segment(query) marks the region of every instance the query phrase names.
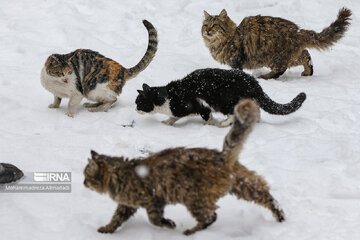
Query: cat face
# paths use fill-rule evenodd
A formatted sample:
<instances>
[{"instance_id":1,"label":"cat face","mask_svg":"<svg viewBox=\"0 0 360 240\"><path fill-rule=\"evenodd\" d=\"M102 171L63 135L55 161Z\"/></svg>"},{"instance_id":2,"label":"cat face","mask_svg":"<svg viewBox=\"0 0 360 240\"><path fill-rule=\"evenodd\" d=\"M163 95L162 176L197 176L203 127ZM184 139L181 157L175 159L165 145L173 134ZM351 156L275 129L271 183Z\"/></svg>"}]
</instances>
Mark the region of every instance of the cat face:
<instances>
[{"instance_id":1,"label":"cat face","mask_svg":"<svg viewBox=\"0 0 360 240\"><path fill-rule=\"evenodd\" d=\"M92 151L91 153L93 157L88 159L88 164L85 168L84 173L85 178L84 183L85 187L86 187L99 193L105 193L107 189L107 180L109 179L110 175L110 171L109 171L111 167L109 165L105 160L101 158L101 155L98 155L96 152Z\"/></svg>"},{"instance_id":2,"label":"cat face","mask_svg":"<svg viewBox=\"0 0 360 240\"><path fill-rule=\"evenodd\" d=\"M47 60L45 64L46 70L46 71L50 76L55 77L62 77L73 74L72 73L72 69L71 66L67 63L61 55L57 54L52 54Z\"/></svg>"},{"instance_id":3,"label":"cat face","mask_svg":"<svg viewBox=\"0 0 360 240\"><path fill-rule=\"evenodd\" d=\"M226 38L231 31L232 30L236 28L236 26L232 21L227 15L227 13L225 9L223 9L219 15L212 16L204 10L204 14L205 18L202 26L202 35L204 39L212 42Z\"/></svg>"},{"instance_id":4,"label":"cat face","mask_svg":"<svg viewBox=\"0 0 360 240\"><path fill-rule=\"evenodd\" d=\"M154 111L155 107L163 105L166 99L166 93L165 93L161 91L157 88L152 88L146 84L143 84L143 90L138 90L139 95L137 96L136 103L137 107L136 109L140 114L149 113L153 111Z\"/></svg>"}]
</instances>

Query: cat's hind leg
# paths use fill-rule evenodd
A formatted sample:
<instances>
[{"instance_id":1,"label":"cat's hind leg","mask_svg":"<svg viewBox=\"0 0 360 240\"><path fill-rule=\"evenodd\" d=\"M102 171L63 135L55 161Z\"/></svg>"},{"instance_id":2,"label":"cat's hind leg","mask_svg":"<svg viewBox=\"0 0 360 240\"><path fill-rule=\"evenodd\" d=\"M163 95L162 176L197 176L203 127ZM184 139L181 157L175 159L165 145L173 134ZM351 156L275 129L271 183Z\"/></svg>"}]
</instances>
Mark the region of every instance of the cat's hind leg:
<instances>
[{"instance_id":1,"label":"cat's hind leg","mask_svg":"<svg viewBox=\"0 0 360 240\"><path fill-rule=\"evenodd\" d=\"M86 108L94 108L99 106L103 104L103 103L100 102L94 103L85 102L83 106Z\"/></svg>"},{"instance_id":2,"label":"cat's hind leg","mask_svg":"<svg viewBox=\"0 0 360 240\"><path fill-rule=\"evenodd\" d=\"M153 225L161 227L165 227L170 229L174 229L176 226L176 225L172 220L164 218L164 213L165 201L161 199L156 199L150 203L146 208L149 220Z\"/></svg>"},{"instance_id":3,"label":"cat's hind leg","mask_svg":"<svg viewBox=\"0 0 360 240\"><path fill-rule=\"evenodd\" d=\"M281 76L287 69L288 68L271 68L271 72L263 75L260 75L259 78L266 79L266 80L269 79L275 79Z\"/></svg>"},{"instance_id":4,"label":"cat's hind leg","mask_svg":"<svg viewBox=\"0 0 360 240\"><path fill-rule=\"evenodd\" d=\"M130 207L123 205L119 204L110 222L110 223L105 226L99 228L98 231L98 232L103 233L113 233L117 228L121 226L123 222L127 221L130 217L134 215L134 214L137 210L136 208Z\"/></svg>"},{"instance_id":5,"label":"cat's hind leg","mask_svg":"<svg viewBox=\"0 0 360 240\"><path fill-rule=\"evenodd\" d=\"M48 106L48 108L59 108L60 104L62 99L61 98L54 95L54 99L53 103Z\"/></svg>"},{"instance_id":6,"label":"cat's hind leg","mask_svg":"<svg viewBox=\"0 0 360 240\"><path fill-rule=\"evenodd\" d=\"M110 101L99 101L100 104L95 107L89 109L90 112L104 112L111 108L111 107L117 100L116 98Z\"/></svg>"},{"instance_id":7,"label":"cat's hind leg","mask_svg":"<svg viewBox=\"0 0 360 240\"><path fill-rule=\"evenodd\" d=\"M202 200L197 200L186 205L187 208L191 214L197 221L198 222L196 226L190 229L184 230L183 234L187 235L191 235L197 231L202 230L206 228L216 221L217 217L217 215L215 211L216 207L215 203L209 202Z\"/></svg>"},{"instance_id":8,"label":"cat's hind leg","mask_svg":"<svg viewBox=\"0 0 360 240\"><path fill-rule=\"evenodd\" d=\"M289 51L283 51L274 57L268 67L271 69L271 72L264 75L259 76L259 78L268 79L275 79L281 76L287 69L289 65L290 59L290 55Z\"/></svg>"},{"instance_id":9,"label":"cat's hind leg","mask_svg":"<svg viewBox=\"0 0 360 240\"><path fill-rule=\"evenodd\" d=\"M309 54L308 50L304 49L300 55L294 59L292 59L290 63L290 67L295 66L303 65L304 69L304 70L301 75L304 76L312 76L313 74L313 66L310 54Z\"/></svg>"},{"instance_id":10,"label":"cat's hind leg","mask_svg":"<svg viewBox=\"0 0 360 240\"><path fill-rule=\"evenodd\" d=\"M249 170L245 167L236 162L234 168L234 173L235 181L230 191L230 194L236 195L238 199L242 199L254 202L268 209L272 212L275 219L279 222L285 221L285 215L277 202L270 193L268 185L262 177L257 175L255 172Z\"/></svg>"}]
</instances>

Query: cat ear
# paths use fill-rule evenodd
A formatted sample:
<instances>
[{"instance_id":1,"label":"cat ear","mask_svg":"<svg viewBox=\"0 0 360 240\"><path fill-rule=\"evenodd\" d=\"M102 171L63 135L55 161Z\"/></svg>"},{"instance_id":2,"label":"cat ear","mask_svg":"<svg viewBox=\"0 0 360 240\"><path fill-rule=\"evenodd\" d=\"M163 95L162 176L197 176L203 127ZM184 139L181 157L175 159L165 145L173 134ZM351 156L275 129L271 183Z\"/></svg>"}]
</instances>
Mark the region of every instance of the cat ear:
<instances>
[{"instance_id":1,"label":"cat ear","mask_svg":"<svg viewBox=\"0 0 360 240\"><path fill-rule=\"evenodd\" d=\"M95 160L99 159L99 155L96 151L92 150L91 151L91 156L93 160Z\"/></svg>"},{"instance_id":2,"label":"cat ear","mask_svg":"<svg viewBox=\"0 0 360 240\"><path fill-rule=\"evenodd\" d=\"M219 15L219 17L225 19L227 17L227 13L225 9L223 9Z\"/></svg>"},{"instance_id":3,"label":"cat ear","mask_svg":"<svg viewBox=\"0 0 360 240\"><path fill-rule=\"evenodd\" d=\"M211 16L208 12L204 10L204 15L205 19L209 19Z\"/></svg>"},{"instance_id":4,"label":"cat ear","mask_svg":"<svg viewBox=\"0 0 360 240\"><path fill-rule=\"evenodd\" d=\"M99 167L96 161L90 158L88 158L89 168L93 171L97 171Z\"/></svg>"},{"instance_id":5,"label":"cat ear","mask_svg":"<svg viewBox=\"0 0 360 240\"><path fill-rule=\"evenodd\" d=\"M145 94L143 90L137 90L137 91L140 95L145 96Z\"/></svg>"},{"instance_id":6,"label":"cat ear","mask_svg":"<svg viewBox=\"0 0 360 240\"><path fill-rule=\"evenodd\" d=\"M149 92L151 90L150 86L144 83L142 86L144 91L145 92Z\"/></svg>"}]
</instances>

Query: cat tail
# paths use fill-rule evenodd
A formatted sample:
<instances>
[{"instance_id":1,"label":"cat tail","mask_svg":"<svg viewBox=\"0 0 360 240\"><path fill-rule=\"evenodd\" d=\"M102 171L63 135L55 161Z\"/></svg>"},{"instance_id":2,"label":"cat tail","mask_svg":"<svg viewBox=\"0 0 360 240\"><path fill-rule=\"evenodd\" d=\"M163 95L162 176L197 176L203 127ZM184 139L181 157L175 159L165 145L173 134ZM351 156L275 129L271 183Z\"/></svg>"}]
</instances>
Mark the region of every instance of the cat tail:
<instances>
[{"instance_id":1,"label":"cat tail","mask_svg":"<svg viewBox=\"0 0 360 240\"><path fill-rule=\"evenodd\" d=\"M126 69L124 75L124 79L127 80L131 79L135 77L142 71L147 67L154 57L157 50L158 40L157 36L157 32L153 25L149 22L147 20L143 20L143 23L148 31L149 38L148 43L148 47L145 54L139 62L138 64L137 64L133 67Z\"/></svg>"},{"instance_id":2,"label":"cat tail","mask_svg":"<svg viewBox=\"0 0 360 240\"><path fill-rule=\"evenodd\" d=\"M298 110L302 105L302 104L306 99L306 94L302 92L302 93L298 94L292 101L286 104L281 104L277 103L270 98L267 94L263 92L261 96L255 98L262 109L267 112L271 114L278 115L286 115L294 112Z\"/></svg>"},{"instance_id":3,"label":"cat tail","mask_svg":"<svg viewBox=\"0 0 360 240\"><path fill-rule=\"evenodd\" d=\"M255 123L259 120L260 114L258 105L254 101L250 99L244 99L237 104L234 109L234 117L235 115L234 121L230 130L226 136L224 140L223 148L222 153L228 164L230 168L233 168L235 163L237 162L238 156L243 147L244 144Z\"/></svg>"},{"instance_id":4,"label":"cat tail","mask_svg":"<svg viewBox=\"0 0 360 240\"><path fill-rule=\"evenodd\" d=\"M315 48L319 50L324 50L330 47L340 39L344 36L344 34L347 30L350 24L349 20L351 20L350 16L352 15L351 10L344 7L340 9L336 20L328 27L324 29L319 33L313 31L303 30L299 31L304 35L307 40L304 46L310 48Z\"/></svg>"}]
</instances>

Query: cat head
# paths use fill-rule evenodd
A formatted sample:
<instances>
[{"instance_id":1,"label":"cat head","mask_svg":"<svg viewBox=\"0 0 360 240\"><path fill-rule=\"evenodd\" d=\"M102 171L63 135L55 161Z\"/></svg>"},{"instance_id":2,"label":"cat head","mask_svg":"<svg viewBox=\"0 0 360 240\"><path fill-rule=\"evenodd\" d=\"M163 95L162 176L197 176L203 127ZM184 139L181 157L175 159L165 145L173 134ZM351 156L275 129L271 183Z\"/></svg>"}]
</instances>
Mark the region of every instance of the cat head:
<instances>
[{"instance_id":1,"label":"cat head","mask_svg":"<svg viewBox=\"0 0 360 240\"><path fill-rule=\"evenodd\" d=\"M84 174L85 178L84 183L85 187L86 187L99 193L104 193L107 191L108 185L112 172L113 167L107 160L105 155L101 155L92 150L91 153L91 158L88 159L88 163L86 167L85 166Z\"/></svg>"},{"instance_id":2,"label":"cat head","mask_svg":"<svg viewBox=\"0 0 360 240\"><path fill-rule=\"evenodd\" d=\"M58 54L54 54L50 56L49 56L45 64L47 74L48 74L53 77L63 77L67 75L71 75L72 73L72 68L65 60L63 55Z\"/></svg>"},{"instance_id":3,"label":"cat head","mask_svg":"<svg viewBox=\"0 0 360 240\"><path fill-rule=\"evenodd\" d=\"M138 95L136 99L136 106L137 104L136 110L140 113L142 114L147 113L154 111L155 107L163 105L165 103L167 95L166 90L165 88L153 87L148 86L147 84L143 84L143 89L141 90L137 90L139 94Z\"/></svg>"},{"instance_id":4,"label":"cat head","mask_svg":"<svg viewBox=\"0 0 360 240\"><path fill-rule=\"evenodd\" d=\"M236 28L236 24L229 18L225 9L223 9L220 13L219 15L215 15L213 16L208 13L204 10L204 19L202 27L202 35L204 39L205 40L211 42L220 41L220 42L225 39L230 35L232 35Z\"/></svg>"}]
</instances>

